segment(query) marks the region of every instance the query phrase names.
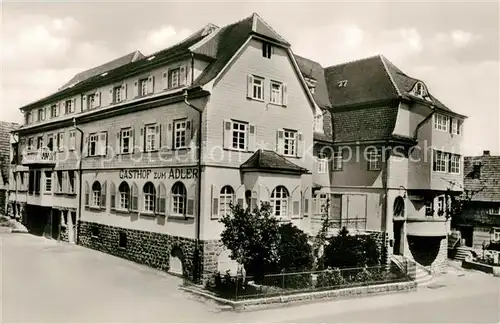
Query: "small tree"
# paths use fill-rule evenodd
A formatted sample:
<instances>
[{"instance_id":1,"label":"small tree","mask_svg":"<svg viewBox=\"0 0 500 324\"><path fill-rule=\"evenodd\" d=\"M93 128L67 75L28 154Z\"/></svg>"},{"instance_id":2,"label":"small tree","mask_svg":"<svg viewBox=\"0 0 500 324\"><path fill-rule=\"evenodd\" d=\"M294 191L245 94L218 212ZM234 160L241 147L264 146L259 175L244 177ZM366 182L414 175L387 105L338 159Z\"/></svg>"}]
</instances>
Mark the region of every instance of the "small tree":
<instances>
[{"instance_id":1,"label":"small tree","mask_svg":"<svg viewBox=\"0 0 500 324\"><path fill-rule=\"evenodd\" d=\"M289 272L312 271L313 260L312 249L308 242L308 235L294 225L290 223L286 223L279 226L280 241L278 246L279 264L278 262L279 271Z\"/></svg>"},{"instance_id":2,"label":"small tree","mask_svg":"<svg viewBox=\"0 0 500 324\"><path fill-rule=\"evenodd\" d=\"M278 221L275 217L271 215L269 203L262 203L260 208L256 208L252 211L248 208L245 209L238 205L230 205L231 213L222 217L221 221L225 227L221 234L221 240L225 247L231 251L230 258L242 264L248 275L254 276L256 281L262 280L265 274L270 272L275 266L279 259L278 253L279 237Z\"/></svg>"}]
</instances>

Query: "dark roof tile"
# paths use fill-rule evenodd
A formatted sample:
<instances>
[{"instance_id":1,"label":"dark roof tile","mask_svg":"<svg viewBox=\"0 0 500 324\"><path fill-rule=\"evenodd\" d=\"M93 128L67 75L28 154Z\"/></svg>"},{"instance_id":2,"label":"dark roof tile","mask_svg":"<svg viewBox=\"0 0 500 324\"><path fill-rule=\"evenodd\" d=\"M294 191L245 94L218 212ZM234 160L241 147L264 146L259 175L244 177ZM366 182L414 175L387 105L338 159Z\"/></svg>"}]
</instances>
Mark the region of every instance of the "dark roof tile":
<instances>
[{"instance_id":1,"label":"dark roof tile","mask_svg":"<svg viewBox=\"0 0 500 324\"><path fill-rule=\"evenodd\" d=\"M472 201L500 202L500 156L486 156L469 156L464 158L464 186L465 190L478 191L472 197ZM481 162L479 179L474 179L474 169L473 165L475 161Z\"/></svg>"},{"instance_id":2,"label":"dark roof tile","mask_svg":"<svg viewBox=\"0 0 500 324\"><path fill-rule=\"evenodd\" d=\"M248 169L258 169L265 170L270 172L275 171L287 171L292 172L303 173L307 172L307 170L291 162L287 159L273 151L269 150L265 150L259 149L245 162L239 167L243 170Z\"/></svg>"},{"instance_id":3,"label":"dark roof tile","mask_svg":"<svg viewBox=\"0 0 500 324\"><path fill-rule=\"evenodd\" d=\"M305 78L310 78L316 80L316 84L313 96L318 106L322 108L330 108L332 105L328 93L324 70L322 66L318 63L311 60L298 55L294 55L295 59L300 70L302 74Z\"/></svg>"}]
</instances>

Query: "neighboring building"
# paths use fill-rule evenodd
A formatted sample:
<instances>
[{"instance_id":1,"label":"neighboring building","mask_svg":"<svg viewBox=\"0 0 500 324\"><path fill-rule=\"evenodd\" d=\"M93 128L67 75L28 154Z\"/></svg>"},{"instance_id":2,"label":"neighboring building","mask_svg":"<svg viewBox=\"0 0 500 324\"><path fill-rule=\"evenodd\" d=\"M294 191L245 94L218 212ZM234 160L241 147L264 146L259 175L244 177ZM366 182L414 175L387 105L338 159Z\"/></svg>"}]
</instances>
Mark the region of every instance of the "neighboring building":
<instances>
[{"instance_id":1,"label":"neighboring building","mask_svg":"<svg viewBox=\"0 0 500 324\"><path fill-rule=\"evenodd\" d=\"M460 152L463 135L462 125L465 117L452 111L430 94L424 82L408 76L380 54L372 57L325 68L309 60L300 58L299 65L305 78L311 80L315 85L314 95L320 107L328 109L331 104L331 118L324 118L326 134L315 137L316 170L313 177L316 189L314 196L317 202L311 222L318 227L323 213L321 207L328 198L330 208L330 218L335 220L338 228L345 226L353 230L386 232L393 254L410 257L434 271L444 263L447 253L447 235L450 230L449 220L446 213L450 198L447 194L458 195L462 192L462 159ZM329 160L330 166L324 167Z\"/></svg>"},{"instance_id":2,"label":"neighboring building","mask_svg":"<svg viewBox=\"0 0 500 324\"><path fill-rule=\"evenodd\" d=\"M384 247L394 242L395 252L411 256L423 264L437 265L435 253L446 254L446 246L441 239L447 235L448 222L439 210L445 210L443 198L450 180L458 183L451 191L459 195L461 159L452 149L460 147L463 116L452 112L428 93L424 84L405 75L381 56L324 69L317 63L293 54L289 43L257 15L220 28L210 24L174 46L90 77L21 109L26 114L26 123L18 132L22 158L13 175L22 186L10 196L11 204L26 203L24 222L30 230L116 255L161 269L188 274L197 265L207 271L224 270L235 266L220 242L221 216L228 212L230 202L252 207L269 200L274 215L284 221L291 222L315 236L321 222L322 207L329 198L331 215L340 226L376 236ZM405 157L398 161L393 154L384 156L378 149L370 153L371 161L349 161L339 149L363 147L368 145L402 146ZM440 147L434 163L409 161L407 153L414 144ZM453 163L442 162L449 156Z\"/></svg>"},{"instance_id":3,"label":"neighboring building","mask_svg":"<svg viewBox=\"0 0 500 324\"><path fill-rule=\"evenodd\" d=\"M489 151L484 151L482 156L473 156L465 157L464 166L464 189L465 193L470 200L466 199L462 214L453 220L453 227L459 230L462 238L467 246L482 250L483 244L487 244L493 241L500 241L500 156L492 156Z\"/></svg>"},{"instance_id":4,"label":"neighboring building","mask_svg":"<svg viewBox=\"0 0 500 324\"><path fill-rule=\"evenodd\" d=\"M11 158L11 145L13 138L11 132L20 126L20 125L16 123L0 121L0 215L8 214L7 205L7 199L9 188L9 177Z\"/></svg>"}]
</instances>

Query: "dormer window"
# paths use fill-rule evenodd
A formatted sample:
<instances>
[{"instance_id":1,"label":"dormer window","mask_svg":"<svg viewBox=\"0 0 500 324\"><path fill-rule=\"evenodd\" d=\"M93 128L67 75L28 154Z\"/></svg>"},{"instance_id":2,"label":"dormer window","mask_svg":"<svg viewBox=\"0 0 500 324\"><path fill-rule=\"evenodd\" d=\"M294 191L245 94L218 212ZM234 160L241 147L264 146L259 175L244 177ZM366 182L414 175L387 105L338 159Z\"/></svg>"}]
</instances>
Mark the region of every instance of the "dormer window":
<instances>
[{"instance_id":1,"label":"dormer window","mask_svg":"<svg viewBox=\"0 0 500 324\"><path fill-rule=\"evenodd\" d=\"M316 84L316 80L311 78L305 77L306 84L308 88L312 95L313 94L315 93Z\"/></svg>"},{"instance_id":2,"label":"dormer window","mask_svg":"<svg viewBox=\"0 0 500 324\"><path fill-rule=\"evenodd\" d=\"M268 43L264 42L262 45L262 53L263 57L270 59L271 57L272 51L272 47L270 43Z\"/></svg>"},{"instance_id":3,"label":"dormer window","mask_svg":"<svg viewBox=\"0 0 500 324\"><path fill-rule=\"evenodd\" d=\"M421 82L417 82L414 87L412 93L414 96L422 98L427 97L427 92L425 87L423 83Z\"/></svg>"}]
</instances>

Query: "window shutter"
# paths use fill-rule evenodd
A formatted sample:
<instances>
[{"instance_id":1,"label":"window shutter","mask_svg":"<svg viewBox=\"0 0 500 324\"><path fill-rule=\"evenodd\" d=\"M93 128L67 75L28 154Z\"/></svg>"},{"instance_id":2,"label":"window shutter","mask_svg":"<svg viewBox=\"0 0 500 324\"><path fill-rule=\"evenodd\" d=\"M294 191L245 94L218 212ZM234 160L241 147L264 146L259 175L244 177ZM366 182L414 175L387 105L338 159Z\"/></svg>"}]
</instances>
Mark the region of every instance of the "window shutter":
<instances>
[{"instance_id":1,"label":"window shutter","mask_svg":"<svg viewBox=\"0 0 500 324\"><path fill-rule=\"evenodd\" d=\"M226 149L230 149L231 147L231 120L224 120L223 125L223 148Z\"/></svg>"},{"instance_id":2,"label":"window shutter","mask_svg":"<svg viewBox=\"0 0 500 324\"><path fill-rule=\"evenodd\" d=\"M130 134L130 140L129 138L130 142L129 144L130 148L129 149L130 153L134 153L135 145L135 130L133 129L131 129Z\"/></svg>"},{"instance_id":3,"label":"window shutter","mask_svg":"<svg viewBox=\"0 0 500 324\"><path fill-rule=\"evenodd\" d=\"M160 197L159 192L160 194L160 186L159 184L156 188L156 194L154 198L154 213L157 214L159 213L159 209Z\"/></svg>"},{"instance_id":4,"label":"window shutter","mask_svg":"<svg viewBox=\"0 0 500 324\"><path fill-rule=\"evenodd\" d=\"M253 75L248 75L247 80L247 98L253 98L253 81L254 79Z\"/></svg>"},{"instance_id":5,"label":"window shutter","mask_svg":"<svg viewBox=\"0 0 500 324\"><path fill-rule=\"evenodd\" d=\"M174 140L172 123L168 123L166 126L165 137L165 143L167 146L170 145L169 150L172 150L174 147L173 142Z\"/></svg>"},{"instance_id":6,"label":"window shutter","mask_svg":"<svg viewBox=\"0 0 500 324\"><path fill-rule=\"evenodd\" d=\"M192 121L190 120L189 119L186 123L186 146L189 146L191 141L192 133Z\"/></svg>"},{"instance_id":7,"label":"window shutter","mask_svg":"<svg viewBox=\"0 0 500 324\"><path fill-rule=\"evenodd\" d=\"M124 152L122 152L121 143L121 131L118 131L116 134L116 147L115 149L117 154L120 154Z\"/></svg>"},{"instance_id":8,"label":"window shutter","mask_svg":"<svg viewBox=\"0 0 500 324\"><path fill-rule=\"evenodd\" d=\"M72 103L71 112L77 111L76 110L76 99L74 98L72 99Z\"/></svg>"},{"instance_id":9,"label":"window shutter","mask_svg":"<svg viewBox=\"0 0 500 324\"><path fill-rule=\"evenodd\" d=\"M164 73L163 71L162 77L163 81L163 85L164 89L168 89L169 88L168 79L169 69L167 69Z\"/></svg>"},{"instance_id":10,"label":"window shutter","mask_svg":"<svg viewBox=\"0 0 500 324\"><path fill-rule=\"evenodd\" d=\"M159 197L159 208L158 206L159 213L165 215L166 211L166 189L164 185L164 184L161 183L159 186L159 192L157 193Z\"/></svg>"},{"instance_id":11,"label":"window shutter","mask_svg":"<svg viewBox=\"0 0 500 324\"><path fill-rule=\"evenodd\" d=\"M111 209L115 209L116 203L116 189L113 181L112 183L111 181L110 186L110 207Z\"/></svg>"},{"instance_id":12,"label":"window shutter","mask_svg":"<svg viewBox=\"0 0 500 324\"><path fill-rule=\"evenodd\" d=\"M164 128L163 124L160 124L156 127L159 127L159 134L157 144L158 142L157 146L158 144L158 150L161 150L162 148L162 143L163 143L162 139L162 135L164 132L163 128Z\"/></svg>"},{"instance_id":13,"label":"window shutter","mask_svg":"<svg viewBox=\"0 0 500 324\"><path fill-rule=\"evenodd\" d=\"M303 156L304 146L303 136L302 132L297 132L296 136L297 144L297 152L296 152L297 157L301 158Z\"/></svg>"},{"instance_id":14,"label":"window shutter","mask_svg":"<svg viewBox=\"0 0 500 324\"><path fill-rule=\"evenodd\" d=\"M154 76L149 76L148 79L148 94L152 94L154 91Z\"/></svg>"},{"instance_id":15,"label":"window shutter","mask_svg":"<svg viewBox=\"0 0 500 324\"><path fill-rule=\"evenodd\" d=\"M110 105L113 104L114 99L113 96L113 88L110 88L108 95L108 102Z\"/></svg>"},{"instance_id":16,"label":"window shutter","mask_svg":"<svg viewBox=\"0 0 500 324\"><path fill-rule=\"evenodd\" d=\"M96 92L95 95L95 105L96 107L100 107L101 105L101 99L100 92Z\"/></svg>"},{"instance_id":17,"label":"window shutter","mask_svg":"<svg viewBox=\"0 0 500 324\"><path fill-rule=\"evenodd\" d=\"M138 142L139 146L139 150L140 152L144 152L144 135L145 129L146 128L142 127L140 129L139 144Z\"/></svg>"},{"instance_id":18,"label":"window shutter","mask_svg":"<svg viewBox=\"0 0 500 324\"><path fill-rule=\"evenodd\" d=\"M101 189L101 199L100 203L102 209L105 209L106 207L106 197L107 181L104 181L104 182Z\"/></svg>"},{"instance_id":19,"label":"window shutter","mask_svg":"<svg viewBox=\"0 0 500 324\"><path fill-rule=\"evenodd\" d=\"M282 85L282 104L283 106L287 106L287 85L288 84L284 83Z\"/></svg>"},{"instance_id":20,"label":"window shutter","mask_svg":"<svg viewBox=\"0 0 500 324\"><path fill-rule=\"evenodd\" d=\"M186 216L189 217L193 217L195 216L196 196L196 185L193 184L189 189L188 188L187 195Z\"/></svg>"},{"instance_id":21,"label":"window shutter","mask_svg":"<svg viewBox=\"0 0 500 324\"><path fill-rule=\"evenodd\" d=\"M253 124L249 124L248 144L248 151L253 152L256 150L256 126Z\"/></svg>"},{"instance_id":22,"label":"window shutter","mask_svg":"<svg viewBox=\"0 0 500 324\"><path fill-rule=\"evenodd\" d=\"M87 97L88 96L84 95L82 97L82 108L81 110L83 111L87 109L88 108L87 105Z\"/></svg>"},{"instance_id":23,"label":"window shutter","mask_svg":"<svg viewBox=\"0 0 500 324\"><path fill-rule=\"evenodd\" d=\"M217 219L219 216L219 192L216 186L212 184L211 189L211 196L212 200L211 211L211 219Z\"/></svg>"},{"instance_id":24,"label":"window shutter","mask_svg":"<svg viewBox=\"0 0 500 324\"><path fill-rule=\"evenodd\" d=\"M252 211L257 208L258 208L258 191L252 191L251 196L251 207L250 205Z\"/></svg>"},{"instance_id":25,"label":"window shutter","mask_svg":"<svg viewBox=\"0 0 500 324\"><path fill-rule=\"evenodd\" d=\"M185 66L181 66L179 69L179 85L185 85L186 73L186 68Z\"/></svg>"},{"instance_id":26,"label":"window shutter","mask_svg":"<svg viewBox=\"0 0 500 324\"><path fill-rule=\"evenodd\" d=\"M123 98L122 101L126 101L127 99L127 84L125 83L121 86L123 94Z\"/></svg>"},{"instance_id":27,"label":"window shutter","mask_svg":"<svg viewBox=\"0 0 500 324\"><path fill-rule=\"evenodd\" d=\"M86 150L86 154L84 155L89 156L89 136L87 135L85 135L85 141L84 139Z\"/></svg>"},{"instance_id":28,"label":"window shutter","mask_svg":"<svg viewBox=\"0 0 500 324\"><path fill-rule=\"evenodd\" d=\"M279 154L283 154L284 150L284 131L283 129L279 129L277 132L277 139L276 143L277 147L276 148L276 152Z\"/></svg>"},{"instance_id":29,"label":"window shutter","mask_svg":"<svg viewBox=\"0 0 500 324\"><path fill-rule=\"evenodd\" d=\"M300 217L300 201L298 200L294 200L292 203L292 219L295 219Z\"/></svg>"},{"instance_id":30,"label":"window shutter","mask_svg":"<svg viewBox=\"0 0 500 324\"><path fill-rule=\"evenodd\" d=\"M131 187L131 195L132 199L131 200L130 210L135 211L139 210L138 209L138 189L136 184L134 182Z\"/></svg>"},{"instance_id":31,"label":"window shutter","mask_svg":"<svg viewBox=\"0 0 500 324\"><path fill-rule=\"evenodd\" d=\"M304 212L303 210L303 215L306 216L309 214L309 200L308 198L304 198L304 202L303 206Z\"/></svg>"},{"instance_id":32,"label":"window shutter","mask_svg":"<svg viewBox=\"0 0 500 324\"><path fill-rule=\"evenodd\" d=\"M155 127L155 145L156 145L155 149L159 150L160 144L160 126L158 123Z\"/></svg>"},{"instance_id":33,"label":"window shutter","mask_svg":"<svg viewBox=\"0 0 500 324\"><path fill-rule=\"evenodd\" d=\"M90 191L88 182L86 182L85 189L85 203L84 201L85 207L87 207L89 206L89 199Z\"/></svg>"},{"instance_id":34,"label":"window shutter","mask_svg":"<svg viewBox=\"0 0 500 324\"><path fill-rule=\"evenodd\" d=\"M66 115L66 102L63 101L63 102L57 104L56 107L55 116L51 116L54 117L58 117L60 113L61 109Z\"/></svg>"},{"instance_id":35,"label":"window shutter","mask_svg":"<svg viewBox=\"0 0 500 324\"><path fill-rule=\"evenodd\" d=\"M107 133L105 132L103 132L99 134L99 154L102 156L106 156L107 150Z\"/></svg>"},{"instance_id":36,"label":"window shutter","mask_svg":"<svg viewBox=\"0 0 500 324\"><path fill-rule=\"evenodd\" d=\"M135 80L133 84L133 97L135 98L139 96L139 80Z\"/></svg>"}]
</instances>

